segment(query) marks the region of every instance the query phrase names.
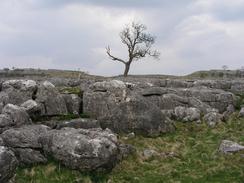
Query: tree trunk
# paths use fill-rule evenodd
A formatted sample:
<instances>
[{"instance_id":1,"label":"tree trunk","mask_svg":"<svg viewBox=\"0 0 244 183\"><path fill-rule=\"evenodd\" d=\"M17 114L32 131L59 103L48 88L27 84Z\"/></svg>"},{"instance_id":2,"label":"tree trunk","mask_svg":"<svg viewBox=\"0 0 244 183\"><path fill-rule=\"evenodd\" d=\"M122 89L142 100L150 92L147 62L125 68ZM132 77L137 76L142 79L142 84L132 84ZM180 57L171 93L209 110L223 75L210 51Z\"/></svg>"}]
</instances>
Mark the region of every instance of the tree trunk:
<instances>
[{"instance_id":1,"label":"tree trunk","mask_svg":"<svg viewBox=\"0 0 244 183\"><path fill-rule=\"evenodd\" d=\"M127 63L125 64L124 77L127 77L129 72L130 67L130 63Z\"/></svg>"}]
</instances>

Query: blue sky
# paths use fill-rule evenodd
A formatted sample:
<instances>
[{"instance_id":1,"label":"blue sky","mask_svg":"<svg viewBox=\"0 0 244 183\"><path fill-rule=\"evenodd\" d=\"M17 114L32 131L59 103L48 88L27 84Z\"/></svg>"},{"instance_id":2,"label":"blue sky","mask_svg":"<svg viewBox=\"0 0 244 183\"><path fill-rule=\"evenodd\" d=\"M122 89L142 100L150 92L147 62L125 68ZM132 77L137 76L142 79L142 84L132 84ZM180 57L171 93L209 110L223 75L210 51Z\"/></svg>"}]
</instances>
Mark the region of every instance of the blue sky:
<instances>
[{"instance_id":1,"label":"blue sky","mask_svg":"<svg viewBox=\"0 0 244 183\"><path fill-rule=\"evenodd\" d=\"M230 69L236 69L244 66L244 0L175 0L173 1L159 0L82 0L0 0L0 68L7 67L26 67L67 69L78 70L79 68L92 74L109 75L116 75L122 73L124 66L109 60L105 53L105 47L109 45L115 55L126 58L126 48L121 43L118 35L120 31L124 26L132 21L138 21L147 25L148 31L157 37L155 46L161 53L160 60L154 60L147 58L132 64L131 71L132 74L171 74L180 75L189 73L197 70L218 69L224 65L228 65Z\"/></svg>"}]
</instances>

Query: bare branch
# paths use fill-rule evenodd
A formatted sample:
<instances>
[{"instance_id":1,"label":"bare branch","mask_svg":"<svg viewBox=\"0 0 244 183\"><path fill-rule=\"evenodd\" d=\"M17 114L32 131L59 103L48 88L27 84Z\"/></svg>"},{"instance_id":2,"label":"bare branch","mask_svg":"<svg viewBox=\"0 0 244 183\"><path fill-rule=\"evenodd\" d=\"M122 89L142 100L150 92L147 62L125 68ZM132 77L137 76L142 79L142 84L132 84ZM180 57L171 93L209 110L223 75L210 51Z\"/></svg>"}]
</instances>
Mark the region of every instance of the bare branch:
<instances>
[{"instance_id":1,"label":"bare branch","mask_svg":"<svg viewBox=\"0 0 244 183\"><path fill-rule=\"evenodd\" d=\"M106 52L107 54L112 60L121 62L125 64L127 63L123 60L112 55L111 54L111 50L109 46L106 48Z\"/></svg>"}]
</instances>

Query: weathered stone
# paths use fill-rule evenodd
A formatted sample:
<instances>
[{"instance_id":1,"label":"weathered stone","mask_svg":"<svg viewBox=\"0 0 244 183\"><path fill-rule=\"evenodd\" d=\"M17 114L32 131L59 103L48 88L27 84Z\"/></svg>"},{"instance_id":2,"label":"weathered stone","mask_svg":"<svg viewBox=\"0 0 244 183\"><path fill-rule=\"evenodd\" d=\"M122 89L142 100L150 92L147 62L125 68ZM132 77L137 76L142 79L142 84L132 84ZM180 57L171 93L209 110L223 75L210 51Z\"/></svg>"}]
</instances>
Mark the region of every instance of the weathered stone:
<instances>
[{"instance_id":1,"label":"weathered stone","mask_svg":"<svg viewBox=\"0 0 244 183\"><path fill-rule=\"evenodd\" d=\"M66 106L65 101L61 94L58 91L53 84L47 81L45 81L39 86L38 91L36 95L36 102L42 104L42 115L47 116L63 115L68 113Z\"/></svg>"},{"instance_id":2,"label":"weathered stone","mask_svg":"<svg viewBox=\"0 0 244 183\"><path fill-rule=\"evenodd\" d=\"M5 81L2 85L2 89L8 96L8 103L14 104L15 105L19 105L28 100L32 99L34 96L37 89L37 85L35 81L31 80L7 80L9 81Z\"/></svg>"},{"instance_id":3,"label":"weathered stone","mask_svg":"<svg viewBox=\"0 0 244 183\"><path fill-rule=\"evenodd\" d=\"M215 127L218 123L222 122L222 120L223 116L220 114L216 112L210 112L203 117L203 118L206 123L211 127Z\"/></svg>"},{"instance_id":4,"label":"weathered stone","mask_svg":"<svg viewBox=\"0 0 244 183\"><path fill-rule=\"evenodd\" d=\"M97 120L86 118L88 119L80 118L78 119L76 119L68 121L62 121L57 123L56 129L60 129L66 127L74 128L77 129L81 128L85 129L96 128L100 128L100 125Z\"/></svg>"},{"instance_id":5,"label":"weathered stone","mask_svg":"<svg viewBox=\"0 0 244 183\"><path fill-rule=\"evenodd\" d=\"M64 94L62 95L65 101L68 113L72 114L76 114L76 115L80 114L81 108L81 102L82 102L80 97L78 95L74 94Z\"/></svg>"},{"instance_id":6,"label":"weathered stone","mask_svg":"<svg viewBox=\"0 0 244 183\"><path fill-rule=\"evenodd\" d=\"M7 147L16 148L26 148L41 149L42 147L41 142L40 144L39 140L42 136L46 136L48 132L49 128L47 126L41 125L26 125L28 126L23 126L19 128L16 128L10 129L2 133L1 136L4 142L4 143Z\"/></svg>"},{"instance_id":7,"label":"weathered stone","mask_svg":"<svg viewBox=\"0 0 244 183\"><path fill-rule=\"evenodd\" d=\"M242 107L239 113L240 118L241 117L244 117L244 107Z\"/></svg>"},{"instance_id":8,"label":"weathered stone","mask_svg":"<svg viewBox=\"0 0 244 183\"><path fill-rule=\"evenodd\" d=\"M3 183L8 183L9 180L14 176L18 163L18 162L13 152L11 151L7 148L3 146L0 146L0 182Z\"/></svg>"},{"instance_id":9,"label":"weathered stone","mask_svg":"<svg viewBox=\"0 0 244 183\"><path fill-rule=\"evenodd\" d=\"M11 104L7 104L4 108L2 112L4 114L6 114L10 116L15 124L16 128L17 127L27 124L31 124L32 121L31 120L28 114L24 109L24 108Z\"/></svg>"},{"instance_id":10,"label":"weathered stone","mask_svg":"<svg viewBox=\"0 0 244 183\"><path fill-rule=\"evenodd\" d=\"M31 100L29 100L27 101L22 104L21 103L21 107L23 107L29 115L31 118L35 120L37 118L41 115L41 105L36 102L37 101Z\"/></svg>"},{"instance_id":11,"label":"weathered stone","mask_svg":"<svg viewBox=\"0 0 244 183\"><path fill-rule=\"evenodd\" d=\"M146 100L142 97L137 96L131 97L129 100L120 102L118 106L113 108L110 108L108 113L99 119L100 124L102 128L107 128L111 129L117 133L129 133L133 132L137 134L141 134L147 136L156 136L162 133L169 132L175 130L172 124L167 122L166 118L163 114L158 107Z\"/></svg>"},{"instance_id":12,"label":"weathered stone","mask_svg":"<svg viewBox=\"0 0 244 183\"><path fill-rule=\"evenodd\" d=\"M171 131L174 129L172 124L166 122L166 118L158 106L153 103L152 97L142 97L140 89L138 92L131 89L128 84L121 81L106 81L97 83L91 86L89 90L85 91L83 99L84 109L83 111L93 117L98 119L102 128L109 128L116 132L129 133L133 132L149 136L156 136L162 133Z\"/></svg>"},{"instance_id":13,"label":"weathered stone","mask_svg":"<svg viewBox=\"0 0 244 183\"><path fill-rule=\"evenodd\" d=\"M29 165L41 163L47 163L47 159L43 154L42 155L40 151L29 148L14 148L13 150L20 164L25 165Z\"/></svg>"},{"instance_id":14,"label":"weathered stone","mask_svg":"<svg viewBox=\"0 0 244 183\"><path fill-rule=\"evenodd\" d=\"M195 108L190 108L182 107L178 106L180 107L176 107L174 111L175 118L180 121L187 122L197 121L200 120L201 114L200 110L199 110Z\"/></svg>"},{"instance_id":15,"label":"weathered stone","mask_svg":"<svg viewBox=\"0 0 244 183\"><path fill-rule=\"evenodd\" d=\"M244 150L244 146L241 145L235 142L227 140L223 140L220 145L219 150L221 152L226 154L227 153L233 153L235 152L242 151Z\"/></svg>"},{"instance_id":16,"label":"weathered stone","mask_svg":"<svg viewBox=\"0 0 244 183\"><path fill-rule=\"evenodd\" d=\"M91 129L87 130L83 129L64 128L60 130L53 130L48 133L48 135L42 137L42 142L44 147L44 151L52 156L66 166L72 169L77 169L83 171L88 171L109 169L113 167L117 161L119 153L118 143L116 135L109 130L95 129Z\"/></svg>"}]
</instances>

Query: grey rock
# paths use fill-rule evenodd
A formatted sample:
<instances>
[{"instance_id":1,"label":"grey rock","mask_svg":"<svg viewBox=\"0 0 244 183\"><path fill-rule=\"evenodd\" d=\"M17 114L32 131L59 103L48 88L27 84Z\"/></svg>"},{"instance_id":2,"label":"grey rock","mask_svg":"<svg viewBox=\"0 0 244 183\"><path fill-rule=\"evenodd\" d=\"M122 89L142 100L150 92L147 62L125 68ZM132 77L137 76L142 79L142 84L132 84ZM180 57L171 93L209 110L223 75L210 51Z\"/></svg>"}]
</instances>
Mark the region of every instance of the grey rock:
<instances>
[{"instance_id":1,"label":"grey rock","mask_svg":"<svg viewBox=\"0 0 244 183\"><path fill-rule=\"evenodd\" d=\"M118 142L116 135L109 130L95 129L88 129L90 130L82 129L64 128L60 130L53 130L49 132L47 136L43 136L42 141L45 152L50 154L57 160L66 166L72 169L77 169L83 171L88 171L110 169L114 166L117 161L119 153Z\"/></svg>"},{"instance_id":2,"label":"grey rock","mask_svg":"<svg viewBox=\"0 0 244 183\"><path fill-rule=\"evenodd\" d=\"M76 129L81 128L85 129L96 128L100 128L100 125L97 120L92 119L88 119L81 118L77 119L76 119L68 121L57 122L57 124L56 129L60 129L66 127L74 128Z\"/></svg>"},{"instance_id":3,"label":"grey rock","mask_svg":"<svg viewBox=\"0 0 244 183\"><path fill-rule=\"evenodd\" d=\"M7 114L0 114L0 128L10 127L15 125L15 123L11 117Z\"/></svg>"},{"instance_id":4,"label":"grey rock","mask_svg":"<svg viewBox=\"0 0 244 183\"><path fill-rule=\"evenodd\" d=\"M3 183L8 183L9 180L14 176L18 163L18 162L13 152L7 148L3 146L0 146L0 182Z\"/></svg>"},{"instance_id":5,"label":"grey rock","mask_svg":"<svg viewBox=\"0 0 244 183\"><path fill-rule=\"evenodd\" d=\"M143 155L145 159L148 159L155 156L158 156L160 154L158 152L152 149L146 149L143 151Z\"/></svg>"},{"instance_id":6,"label":"grey rock","mask_svg":"<svg viewBox=\"0 0 244 183\"><path fill-rule=\"evenodd\" d=\"M244 146L241 145L235 142L228 140L223 140L220 145L219 150L221 152L226 154L228 153L232 153L240 151L243 151L244 150Z\"/></svg>"},{"instance_id":7,"label":"grey rock","mask_svg":"<svg viewBox=\"0 0 244 183\"><path fill-rule=\"evenodd\" d=\"M143 98L144 97L135 96L130 98L130 99L126 101L120 102L118 106L110 109L109 113L98 119L102 128L108 128L118 133L129 133L134 132L135 134L139 134L147 136L157 136L163 133L170 132L175 129L171 123L167 122L166 118L163 114L158 107Z\"/></svg>"},{"instance_id":8,"label":"grey rock","mask_svg":"<svg viewBox=\"0 0 244 183\"><path fill-rule=\"evenodd\" d=\"M16 148L26 148L41 149L42 147L41 142L40 144L39 140L42 136L46 136L48 132L49 128L47 126L41 125L27 125L19 128L14 128L7 130L1 134L1 138L3 139L4 143L7 147Z\"/></svg>"},{"instance_id":9,"label":"grey rock","mask_svg":"<svg viewBox=\"0 0 244 183\"><path fill-rule=\"evenodd\" d=\"M203 119L208 125L210 127L215 127L218 123L222 122L222 120L223 116L220 114L216 112L210 112L204 116Z\"/></svg>"},{"instance_id":10,"label":"grey rock","mask_svg":"<svg viewBox=\"0 0 244 183\"><path fill-rule=\"evenodd\" d=\"M241 117L244 117L244 107L242 107L239 113L240 118Z\"/></svg>"},{"instance_id":11,"label":"grey rock","mask_svg":"<svg viewBox=\"0 0 244 183\"><path fill-rule=\"evenodd\" d=\"M40 151L29 148L14 148L13 150L18 160L21 165L29 165L43 163L47 163L47 159L43 154L42 155Z\"/></svg>"},{"instance_id":12,"label":"grey rock","mask_svg":"<svg viewBox=\"0 0 244 183\"><path fill-rule=\"evenodd\" d=\"M72 114L76 114L76 115L80 114L81 109L82 111L81 106L81 102L82 102L81 98L78 95L74 94L64 94L62 95L65 101L68 113Z\"/></svg>"},{"instance_id":13,"label":"grey rock","mask_svg":"<svg viewBox=\"0 0 244 183\"><path fill-rule=\"evenodd\" d=\"M41 104L42 106L42 115L44 116L48 116L63 115L68 113L66 106L65 100L52 83L45 81L39 86L38 91L36 95L36 102Z\"/></svg>"},{"instance_id":14,"label":"grey rock","mask_svg":"<svg viewBox=\"0 0 244 183\"><path fill-rule=\"evenodd\" d=\"M174 111L175 118L180 121L187 122L197 121L200 120L201 116L201 111L196 108L189 108L178 106L180 107L176 107Z\"/></svg>"},{"instance_id":15,"label":"grey rock","mask_svg":"<svg viewBox=\"0 0 244 183\"><path fill-rule=\"evenodd\" d=\"M41 112L42 110L41 105L36 102L37 101L31 100L29 100L27 101L22 104L21 103L21 108L22 106L33 120L34 118L34 120L40 117L41 116Z\"/></svg>"},{"instance_id":16,"label":"grey rock","mask_svg":"<svg viewBox=\"0 0 244 183\"><path fill-rule=\"evenodd\" d=\"M166 118L157 105L155 105L151 97L142 97L140 89L137 93L137 90L132 90L131 84L120 81L113 80L109 81L99 82L94 84L90 86L89 90L84 92L83 101L83 111L88 114L93 118L97 118L102 128L109 128L118 133L129 133L134 132L137 134L142 134L148 136L156 136L162 133L169 132L174 129L171 123L166 123Z\"/></svg>"},{"instance_id":17,"label":"grey rock","mask_svg":"<svg viewBox=\"0 0 244 183\"><path fill-rule=\"evenodd\" d=\"M8 103L10 103L15 105L19 105L28 100L33 98L37 89L37 84L35 81L31 80L7 80L9 81L5 81L2 85L2 91L8 94Z\"/></svg>"},{"instance_id":18,"label":"grey rock","mask_svg":"<svg viewBox=\"0 0 244 183\"><path fill-rule=\"evenodd\" d=\"M14 127L19 127L23 125L29 124L33 123L32 122L29 115L28 114L24 109L24 108L11 104L7 104L4 108L2 112L5 115L9 116L12 120L11 125L16 126Z\"/></svg>"}]
</instances>

